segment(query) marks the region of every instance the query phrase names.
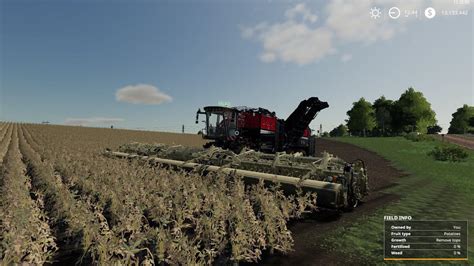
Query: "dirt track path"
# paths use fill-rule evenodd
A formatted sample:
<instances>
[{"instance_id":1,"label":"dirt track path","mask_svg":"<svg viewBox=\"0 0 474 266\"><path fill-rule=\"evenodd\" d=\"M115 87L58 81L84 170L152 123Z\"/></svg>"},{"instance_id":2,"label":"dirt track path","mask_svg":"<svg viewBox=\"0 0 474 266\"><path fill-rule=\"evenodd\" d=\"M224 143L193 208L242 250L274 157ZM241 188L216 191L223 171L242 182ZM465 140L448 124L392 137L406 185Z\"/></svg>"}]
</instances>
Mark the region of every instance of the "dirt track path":
<instances>
[{"instance_id":1,"label":"dirt track path","mask_svg":"<svg viewBox=\"0 0 474 266\"><path fill-rule=\"evenodd\" d=\"M444 140L461 146L465 147L469 149L474 149L474 138L460 135L455 135L447 134L444 136Z\"/></svg>"},{"instance_id":2,"label":"dirt track path","mask_svg":"<svg viewBox=\"0 0 474 266\"><path fill-rule=\"evenodd\" d=\"M268 256L261 262L266 265L340 265L350 263L339 253L326 250L319 245L327 232L340 226L348 225L356 218L362 215L367 215L371 213L376 209L399 198L398 196L381 192L382 189L392 186L397 178L405 174L392 167L389 161L374 153L350 144L324 139L318 139L318 150L325 150L342 158L347 161L352 161L356 159L361 159L365 161L368 171L371 192L365 203L360 206L354 211L340 215L324 213L317 213L313 217L293 223L290 227L295 241L294 251L286 255L278 255Z\"/></svg>"}]
</instances>

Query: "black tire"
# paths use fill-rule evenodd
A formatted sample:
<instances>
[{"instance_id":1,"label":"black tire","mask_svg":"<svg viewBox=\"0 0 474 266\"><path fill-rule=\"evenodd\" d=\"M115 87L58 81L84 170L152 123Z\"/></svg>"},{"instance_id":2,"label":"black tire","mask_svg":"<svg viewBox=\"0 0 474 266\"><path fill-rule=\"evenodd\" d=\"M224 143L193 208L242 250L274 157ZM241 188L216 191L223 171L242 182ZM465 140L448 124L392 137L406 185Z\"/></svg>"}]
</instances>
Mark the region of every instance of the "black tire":
<instances>
[{"instance_id":1,"label":"black tire","mask_svg":"<svg viewBox=\"0 0 474 266\"><path fill-rule=\"evenodd\" d=\"M359 206L360 201L359 200L352 197L349 197L348 201L348 205L345 207L345 211L347 212L351 212L352 211Z\"/></svg>"},{"instance_id":2,"label":"black tire","mask_svg":"<svg viewBox=\"0 0 474 266\"><path fill-rule=\"evenodd\" d=\"M236 154L240 154L244 147L243 145L234 145L229 149Z\"/></svg>"},{"instance_id":3,"label":"black tire","mask_svg":"<svg viewBox=\"0 0 474 266\"><path fill-rule=\"evenodd\" d=\"M208 142L204 144L203 147L204 148L206 149L209 148L214 145L214 142Z\"/></svg>"}]
</instances>

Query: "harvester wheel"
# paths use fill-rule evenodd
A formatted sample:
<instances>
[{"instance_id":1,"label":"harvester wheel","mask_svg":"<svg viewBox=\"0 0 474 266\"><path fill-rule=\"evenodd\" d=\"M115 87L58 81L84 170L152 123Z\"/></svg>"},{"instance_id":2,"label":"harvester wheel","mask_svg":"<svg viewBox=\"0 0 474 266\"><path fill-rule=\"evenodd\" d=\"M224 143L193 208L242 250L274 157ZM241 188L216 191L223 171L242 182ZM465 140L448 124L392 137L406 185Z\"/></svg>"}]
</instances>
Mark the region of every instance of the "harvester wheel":
<instances>
[{"instance_id":1,"label":"harvester wheel","mask_svg":"<svg viewBox=\"0 0 474 266\"><path fill-rule=\"evenodd\" d=\"M356 181L355 183L353 179L354 177L352 170L353 172L353 169L351 169L351 176L349 182L349 186L347 196L347 206L345 207L346 211L351 211L355 209L359 204L360 202L355 191L357 189L356 186L357 186Z\"/></svg>"},{"instance_id":2,"label":"harvester wheel","mask_svg":"<svg viewBox=\"0 0 474 266\"><path fill-rule=\"evenodd\" d=\"M359 200L354 198L355 197L349 197L348 202L348 204L346 208L344 209L349 212L354 210L358 206L360 202Z\"/></svg>"},{"instance_id":3,"label":"harvester wheel","mask_svg":"<svg viewBox=\"0 0 474 266\"><path fill-rule=\"evenodd\" d=\"M214 145L214 142L208 142L204 144L203 147L203 148L207 149Z\"/></svg>"},{"instance_id":4,"label":"harvester wheel","mask_svg":"<svg viewBox=\"0 0 474 266\"><path fill-rule=\"evenodd\" d=\"M236 154L240 154L241 152L244 148L244 146L242 145L236 144L238 145L232 145L230 148L230 150Z\"/></svg>"}]
</instances>

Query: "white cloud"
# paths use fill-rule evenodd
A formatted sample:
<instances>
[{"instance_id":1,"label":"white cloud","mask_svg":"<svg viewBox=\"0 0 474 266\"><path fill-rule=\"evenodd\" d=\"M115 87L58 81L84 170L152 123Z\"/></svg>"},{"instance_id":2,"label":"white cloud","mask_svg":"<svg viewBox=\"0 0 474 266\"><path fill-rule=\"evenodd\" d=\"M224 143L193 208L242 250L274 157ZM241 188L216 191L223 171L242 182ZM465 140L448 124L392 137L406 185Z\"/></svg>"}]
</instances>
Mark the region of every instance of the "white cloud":
<instances>
[{"instance_id":1,"label":"white cloud","mask_svg":"<svg viewBox=\"0 0 474 266\"><path fill-rule=\"evenodd\" d=\"M334 33L339 40L345 42L363 42L368 43L376 41L380 39L385 40L389 39L394 36L395 31L393 25L383 18L378 19L374 19L369 15L369 11L374 5L373 1L361 1L335 0L326 5L326 12L328 16L326 20L326 24Z\"/></svg>"},{"instance_id":2,"label":"white cloud","mask_svg":"<svg viewBox=\"0 0 474 266\"><path fill-rule=\"evenodd\" d=\"M290 62L303 65L316 61L327 55L336 52L332 45L332 33L323 27L313 27L309 24L316 21L317 17L303 4L299 4L285 12L286 21L279 23L275 23L271 25L266 22L260 23L253 27L241 27L242 38L253 38L261 42L264 50L259 57L262 62L270 63L279 60L285 62ZM303 18L301 22L295 20L299 17Z\"/></svg>"},{"instance_id":3,"label":"white cloud","mask_svg":"<svg viewBox=\"0 0 474 266\"><path fill-rule=\"evenodd\" d=\"M352 55L350 54L343 54L341 57L341 61L344 62L344 63L349 61L352 60Z\"/></svg>"},{"instance_id":4,"label":"white cloud","mask_svg":"<svg viewBox=\"0 0 474 266\"><path fill-rule=\"evenodd\" d=\"M118 89L115 95L117 101L126 102L136 104L160 104L164 102L172 102L172 97L162 92L156 87L151 85L145 84L138 84L136 85L131 85Z\"/></svg>"},{"instance_id":5,"label":"white cloud","mask_svg":"<svg viewBox=\"0 0 474 266\"><path fill-rule=\"evenodd\" d=\"M308 9L304 3L299 3L301 4L298 4L294 7L290 9L286 10L285 15L288 19L292 20L297 18L300 14L303 20L304 21L308 21L312 23L316 22L317 20L317 16Z\"/></svg>"},{"instance_id":6,"label":"white cloud","mask_svg":"<svg viewBox=\"0 0 474 266\"><path fill-rule=\"evenodd\" d=\"M332 33L323 28L312 29L302 23L298 23L291 21L289 21L282 24L276 24L272 26L265 32L261 34L264 50L263 56L270 54L272 54L274 59L277 58L284 62L293 62L302 65L315 61L333 52L332 43Z\"/></svg>"},{"instance_id":7,"label":"white cloud","mask_svg":"<svg viewBox=\"0 0 474 266\"><path fill-rule=\"evenodd\" d=\"M97 117L91 117L89 118L68 118L65 120L65 124L70 125L92 125L107 124L111 124L124 121L125 120L121 118L117 118Z\"/></svg>"},{"instance_id":8,"label":"white cloud","mask_svg":"<svg viewBox=\"0 0 474 266\"><path fill-rule=\"evenodd\" d=\"M246 39L254 39L261 43L263 50L259 57L262 62L269 63L277 61L289 62L303 65L315 62L336 52L337 48L352 43L370 44L379 41L385 41L391 39L399 33L406 31L408 22L416 21L415 17L394 20L387 17L386 15L391 6L396 6L402 10L419 10L422 17L423 11L428 6L425 0L409 0L405 1L395 0L332 0L322 9L325 19L319 25L315 25L318 18L305 3L300 3L286 10L282 21L273 23L262 22L252 27L241 27L242 37ZM459 6L470 9L464 5L453 5L451 1L445 0L432 0L429 4L438 10L445 9L459 9ZM378 19L372 19L369 13L372 7L377 7L381 9L382 17ZM342 54L341 61L346 62L351 59Z\"/></svg>"},{"instance_id":9,"label":"white cloud","mask_svg":"<svg viewBox=\"0 0 474 266\"><path fill-rule=\"evenodd\" d=\"M260 60L264 62L268 63L272 62L276 60L276 55L274 53L270 52L266 52L260 55Z\"/></svg>"},{"instance_id":10,"label":"white cloud","mask_svg":"<svg viewBox=\"0 0 474 266\"><path fill-rule=\"evenodd\" d=\"M245 28L241 28L241 32L242 38L247 39L252 37L254 33L254 29L252 28L247 28L243 27Z\"/></svg>"},{"instance_id":11,"label":"white cloud","mask_svg":"<svg viewBox=\"0 0 474 266\"><path fill-rule=\"evenodd\" d=\"M262 31L268 27L268 25L266 22L262 22L253 27L240 27L242 36L244 39L248 39L254 37L257 33Z\"/></svg>"}]
</instances>

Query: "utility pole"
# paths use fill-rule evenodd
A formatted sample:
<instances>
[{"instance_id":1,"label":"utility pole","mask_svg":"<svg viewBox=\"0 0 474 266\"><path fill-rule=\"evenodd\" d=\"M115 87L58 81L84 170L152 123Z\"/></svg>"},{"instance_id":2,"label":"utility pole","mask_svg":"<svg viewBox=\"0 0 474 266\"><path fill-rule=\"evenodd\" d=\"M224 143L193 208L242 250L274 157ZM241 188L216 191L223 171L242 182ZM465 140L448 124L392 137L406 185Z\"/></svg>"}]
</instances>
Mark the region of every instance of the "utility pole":
<instances>
[{"instance_id":1,"label":"utility pole","mask_svg":"<svg viewBox=\"0 0 474 266\"><path fill-rule=\"evenodd\" d=\"M182 132L183 134L185 129L183 128L185 128L183 123L182 128Z\"/></svg>"}]
</instances>

